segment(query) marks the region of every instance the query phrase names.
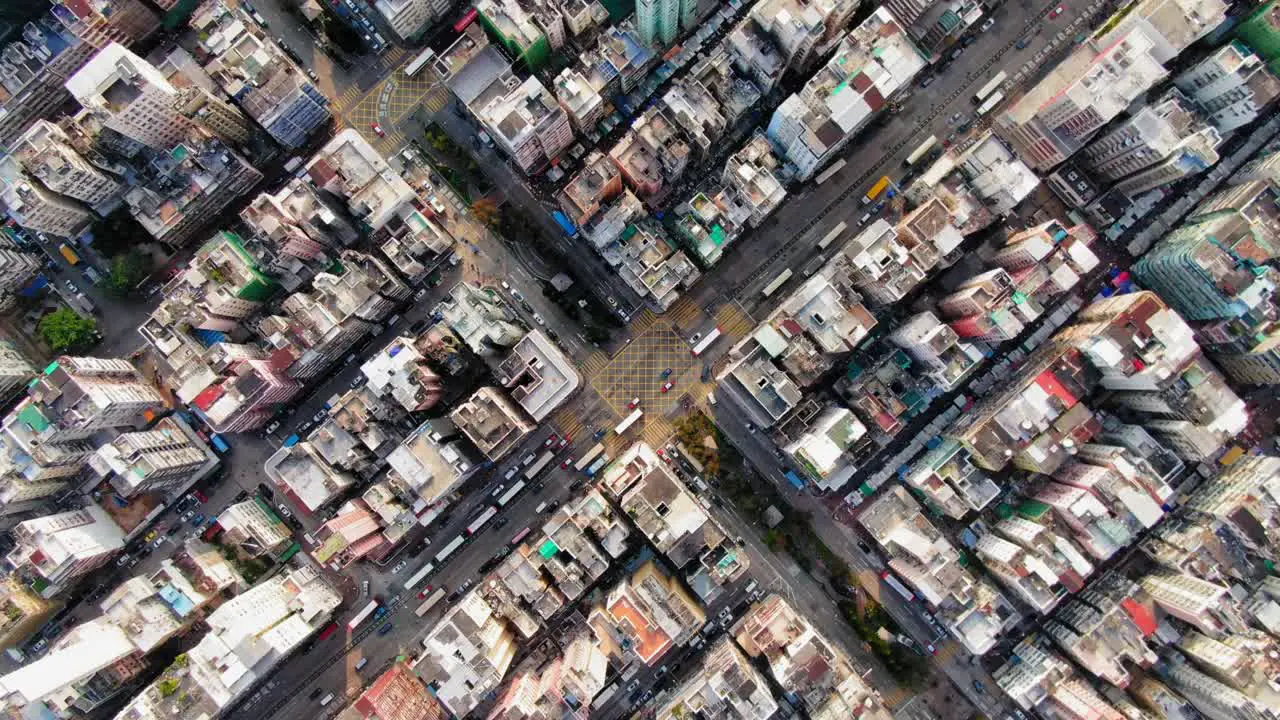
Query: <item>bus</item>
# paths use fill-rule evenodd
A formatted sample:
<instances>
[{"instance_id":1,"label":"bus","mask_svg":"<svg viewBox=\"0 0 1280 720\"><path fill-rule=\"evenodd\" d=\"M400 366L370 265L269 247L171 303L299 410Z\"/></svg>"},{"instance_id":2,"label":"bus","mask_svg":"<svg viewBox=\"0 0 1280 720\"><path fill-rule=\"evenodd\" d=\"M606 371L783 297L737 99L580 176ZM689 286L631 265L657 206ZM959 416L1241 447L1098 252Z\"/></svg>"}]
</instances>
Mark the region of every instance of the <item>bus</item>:
<instances>
[{"instance_id":1,"label":"bus","mask_svg":"<svg viewBox=\"0 0 1280 720\"><path fill-rule=\"evenodd\" d=\"M526 527L520 531L511 539L510 544L512 546L518 546L520 542L526 538L531 532L531 527Z\"/></svg>"},{"instance_id":2,"label":"bus","mask_svg":"<svg viewBox=\"0 0 1280 720\"><path fill-rule=\"evenodd\" d=\"M526 479L531 481L545 469L554 459L554 452L550 451L546 451L535 463L525 470L524 474Z\"/></svg>"},{"instance_id":3,"label":"bus","mask_svg":"<svg viewBox=\"0 0 1280 720\"><path fill-rule=\"evenodd\" d=\"M915 600L915 595L900 582L895 575L886 570L881 572L881 576L885 583L895 590L902 597L909 602Z\"/></svg>"},{"instance_id":4,"label":"bus","mask_svg":"<svg viewBox=\"0 0 1280 720\"><path fill-rule=\"evenodd\" d=\"M416 617L421 617L442 600L446 594L444 588L438 588L428 596L424 602L415 610Z\"/></svg>"},{"instance_id":5,"label":"bus","mask_svg":"<svg viewBox=\"0 0 1280 720\"><path fill-rule=\"evenodd\" d=\"M593 477L610 462L610 458L606 455L602 455L590 466L586 469L585 473L587 477Z\"/></svg>"},{"instance_id":6,"label":"bus","mask_svg":"<svg viewBox=\"0 0 1280 720\"><path fill-rule=\"evenodd\" d=\"M373 600L350 619L347 625L349 630L353 630L372 615L379 606L378 600Z\"/></svg>"},{"instance_id":7,"label":"bus","mask_svg":"<svg viewBox=\"0 0 1280 720\"><path fill-rule=\"evenodd\" d=\"M466 535L474 535L484 527L498 512L498 508L494 506L489 506L466 527Z\"/></svg>"},{"instance_id":8,"label":"bus","mask_svg":"<svg viewBox=\"0 0 1280 720\"><path fill-rule=\"evenodd\" d=\"M462 534L452 540L448 545L435 556L434 563L438 564L442 564L458 550L465 542L465 538Z\"/></svg>"},{"instance_id":9,"label":"bus","mask_svg":"<svg viewBox=\"0 0 1280 720\"><path fill-rule=\"evenodd\" d=\"M525 480L520 480L505 492L497 501L499 507L506 507L526 486ZM533 467L537 468L537 463Z\"/></svg>"},{"instance_id":10,"label":"bus","mask_svg":"<svg viewBox=\"0 0 1280 720\"><path fill-rule=\"evenodd\" d=\"M714 341L720 337L721 331L719 327L716 327L692 347L691 351L693 356L700 356Z\"/></svg>"},{"instance_id":11,"label":"bus","mask_svg":"<svg viewBox=\"0 0 1280 720\"><path fill-rule=\"evenodd\" d=\"M935 135L931 135L914 150L906 159L905 164L908 166L914 165L921 160L938 141Z\"/></svg>"},{"instance_id":12,"label":"bus","mask_svg":"<svg viewBox=\"0 0 1280 720\"><path fill-rule=\"evenodd\" d=\"M581 472L594 461L599 456L605 451L605 447L603 443L599 443L592 448L578 460L574 467L575 471Z\"/></svg>"},{"instance_id":13,"label":"bus","mask_svg":"<svg viewBox=\"0 0 1280 720\"><path fill-rule=\"evenodd\" d=\"M436 57L435 51L428 47L404 68L404 73L406 77L412 77L416 74L432 60Z\"/></svg>"},{"instance_id":14,"label":"bus","mask_svg":"<svg viewBox=\"0 0 1280 720\"><path fill-rule=\"evenodd\" d=\"M477 9L471 8L453 27L454 31L460 33L464 31L477 17L478 13Z\"/></svg>"},{"instance_id":15,"label":"bus","mask_svg":"<svg viewBox=\"0 0 1280 720\"><path fill-rule=\"evenodd\" d=\"M847 229L847 223L842 221L823 237L818 244L818 247L825 250L829 245Z\"/></svg>"},{"instance_id":16,"label":"bus","mask_svg":"<svg viewBox=\"0 0 1280 720\"><path fill-rule=\"evenodd\" d=\"M987 98L992 93L1004 83L1007 78L1007 72L1001 71L989 81L971 98L971 102L976 105L982 104Z\"/></svg>"},{"instance_id":17,"label":"bus","mask_svg":"<svg viewBox=\"0 0 1280 720\"><path fill-rule=\"evenodd\" d=\"M789 268L787 268L764 287L762 293L763 297L768 298L792 277L793 271Z\"/></svg>"},{"instance_id":18,"label":"bus","mask_svg":"<svg viewBox=\"0 0 1280 720\"><path fill-rule=\"evenodd\" d=\"M865 196L862 200L862 204L865 205L873 201L893 183L888 176L882 176Z\"/></svg>"},{"instance_id":19,"label":"bus","mask_svg":"<svg viewBox=\"0 0 1280 720\"><path fill-rule=\"evenodd\" d=\"M326 640L334 634L338 629L338 625L335 623L330 623L320 635L318 639L322 641Z\"/></svg>"},{"instance_id":20,"label":"bus","mask_svg":"<svg viewBox=\"0 0 1280 720\"><path fill-rule=\"evenodd\" d=\"M615 427L615 433L621 435L636 423L644 414L642 408L636 408Z\"/></svg>"},{"instance_id":21,"label":"bus","mask_svg":"<svg viewBox=\"0 0 1280 720\"><path fill-rule=\"evenodd\" d=\"M846 165L846 159L839 159L816 177L815 182L816 185L820 185Z\"/></svg>"},{"instance_id":22,"label":"bus","mask_svg":"<svg viewBox=\"0 0 1280 720\"><path fill-rule=\"evenodd\" d=\"M411 590L420 583L435 570L434 564L429 562L410 577L403 583L404 590Z\"/></svg>"},{"instance_id":23,"label":"bus","mask_svg":"<svg viewBox=\"0 0 1280 720\"><path fill-rule=\"evenodd\" d=\"M976 116L980 117L984 116L996 107L1004 99L1004 95L1002 91L998 91L992 95L980 106L976 112Z\"/></svg>"}]
</instances>

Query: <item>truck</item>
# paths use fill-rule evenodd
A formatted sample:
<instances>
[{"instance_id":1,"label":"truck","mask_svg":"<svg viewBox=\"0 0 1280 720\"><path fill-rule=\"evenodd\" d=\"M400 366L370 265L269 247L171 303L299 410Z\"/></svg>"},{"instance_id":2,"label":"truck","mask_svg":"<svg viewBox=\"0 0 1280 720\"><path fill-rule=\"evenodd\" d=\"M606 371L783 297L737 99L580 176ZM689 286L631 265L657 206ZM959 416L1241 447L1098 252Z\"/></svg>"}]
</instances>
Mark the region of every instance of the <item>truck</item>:
<instances>
[{"instance_id":1,"label":"truck","mask_svg":"<svg viewBox=\"0 0 1280 720\"><path fill-rule=\"evenodd\" d=\"M71 266L77 266L80 262L80 256L66 244L63 243L59 245L59 251Z\"/></svg>"},{"instance_id":2,"label":"truck","mask_svg":"<svg viewBox=\"0 0 1280 720\"><path fill-rule=\"evenodd\" d=\"M887 176L882 176L871 189L862 199L862 204L866 205L870 203L880 196L892 183L891 179Z\"/></svg>"},{"instance_id":3,"label":"truck","mask_svg":"<svg viewBox=\"0 0 1280 720\"><path fill-rule=\"evenodd\" d=\"M568 217L561 210L556 210L552 212L553 218L568 237L572 238L578 235L578 229Z\"/></svg>"}]
</instances>

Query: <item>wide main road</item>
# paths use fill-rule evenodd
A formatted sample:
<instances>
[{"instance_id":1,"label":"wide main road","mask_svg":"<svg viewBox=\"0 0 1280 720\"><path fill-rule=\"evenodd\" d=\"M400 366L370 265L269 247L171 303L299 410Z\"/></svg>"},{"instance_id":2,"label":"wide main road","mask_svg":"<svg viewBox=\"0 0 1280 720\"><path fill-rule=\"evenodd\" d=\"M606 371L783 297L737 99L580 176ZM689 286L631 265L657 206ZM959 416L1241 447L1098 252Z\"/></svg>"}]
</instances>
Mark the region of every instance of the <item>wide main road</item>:
<instances>
[{"instance_id":1,"label":"wide main road","mask_svg":"<svg viewBox=\"0 0 1280 720\"><path fill-rule=\"evenodd\" d=\"M993 10L996 25L978 38L926 88L913 88L887 123L867 128L853 139L842 156L847 163L821 185L805 184L758 228L739 239L693 289L689 298L700 308L713 308L732 298L751 311L762 287L788 267L797 273L791 282L798 282L802 264L818 254L817 242L841 222L846 222L845 240L857 233L858 221L870 208L861 203L862 196L879 177L901 178L904 160L919 143L931 134L943 139L956 130L946 121L957 113L973 121L976 108L969 99L993 75L1002 70L1012 72L1048 46L1055 35L1088 11L1086 4L1064 5L1064 14L1050 21L1048 15L1059 3L1008 2ZM1015 44L1026 36L1029 45L1020 51Z\"/></svg>"}]
</instances>

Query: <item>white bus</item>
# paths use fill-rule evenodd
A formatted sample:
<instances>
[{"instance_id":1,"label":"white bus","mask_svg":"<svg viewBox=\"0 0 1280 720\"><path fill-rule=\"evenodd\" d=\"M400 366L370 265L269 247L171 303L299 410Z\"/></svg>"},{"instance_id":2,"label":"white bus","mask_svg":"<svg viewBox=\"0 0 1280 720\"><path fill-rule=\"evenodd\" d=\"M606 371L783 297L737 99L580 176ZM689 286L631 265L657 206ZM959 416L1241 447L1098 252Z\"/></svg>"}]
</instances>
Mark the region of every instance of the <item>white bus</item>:
<instances>
[{"instance_id":1,"label":"white bus","mask_svg":"<svg viewBox=\"0 0 1280 720\"><path fill-rule=\"evenodd\" d=\"M526 479L532 480L546 468L554 460L554 452L550 451L546 451L534 464L525 470L524 474Z\"/></svg>"},{"instance_id":2,"label":"white bus","mask_svg":"<svg viewBox=\"0 0 1280 720\"><path fill-rule=\"evenodd\" d=\"M640 419L644 414L642 408L637 408L615 427L615 433L622 435Z\"/></svg>"},{"instance_id":3,"label":"white bus","mask_svg":"<svg viewBox=\"0 0 1280 720\"><path fill-rule=\"evenodd\" d=\"M910 602L915 599L915 595L894 575L887 570L882 572L881 576L885 583L888 585L907 601Z\"/></svg>"},{"instance_id":4,"label":"white bus","mask_svg":"<svg viewBox=\"0 0 1280 720\"><path fill-rule=\"evenodd\" d=\"M406 77L412 77L416 74L428 63L436 57L435 51L430 48L427 48L404 68L404 73Z\"/></svg>"},{"instance_id":5,"label":"white bus","mask_svg":"<svg viewBox=\"0 0 1280 720\"><path fill-rule=\"evenodd\" d=\"M574 467L576 471L581 472L595 460L600 455L605 451L605 447L603 443L599 443L592 448L578 460Z\"/></svg>"},{"instance_id":6,"label":"white bus","mask_svg":"<svg viewBox=\"0 0 1280 720\"><path fill-rule=\"evenodd\" d=\"M435 568L434 564L429 562L415 573L403 583L404 590L411 590L433 572Z\"/></svg>"},{"instance_id":7,"label":"white bus","mask_svg":"<svg viewBox=\"0 0 1280 720\"><path fill-rule=\"evenodd\" d=\"M820 185L841 169L846 163L846 159L839 159L816 177L815 184Z\"/></svg>"},{"instance_id":8,"label":"white bus","mask_svg":"<svg viewBox=\"0 0 1280 720\"><path fill-rule=\"evenodd\" d=\"M466 535L474 535L484 527L498 512L498 508L494 506L490 506L478 516L466 527Z\"/></svg>"},{"instance_id":9,"label":"white bus","mask_svg":"<svg viewBox=\"0 0 1280 720\"><path fill-rule=\"evenodd\" d=\"M696 357L701 355L714 341L720 337L721 331L719 327L716 327L692 347L691 354Z\"/></svg>"},{"instance_id":10,"label":"white bus","mask_svg":"<svg viewBox=\"0 0 1280 720\"><path fill-rule=\"evenodd\" d=\"M373 600L354 616L349 621L347 625L349 630L353 630L372 615L379 606L378 600Z\"/></svg>"},{"instance_id":11,"label":"white bus","mask_svg":"<svg viewBox=\"0 0 1280 720\"><path fill-rule=\"evenodd\" d=\"M779 289L792 277L793 271L789 268L787 268L764 287L762 294L766 299Z\"/></svg>"},{"instance_id":12,"label":"white bus","mask_svg":"<svg viewBox=\"0 0 1280 720\"><path fill-rule=\"evenodd\" d=\"M825 250L829 245L847 229L847 223L842 221L823 237L818 244L818 247Z\"/></svg>"},{"instance_id":13,"label":"white bus","mask_svg":"<svg viewBox=\"0 0 1280 720\"><path fill-rule=\"evenodd\" d=\"M987 97L1003 84L1008 77L1006 71L1001 71L983 86L971 99L972 103L976 105L983 103Z\"/></svg>"},{"instance_id":14,"label":"white bus","mask_svg":"<svg viewBox=\"0 0 1280 720\"><path fill-rule=\"evenodd\" d=\"M459 535L441 550L435 557L435 563L442 564L465 543L465 536Z\"/></svg>"},{"instance_id":15,"label":"white bus","mask_svg":"<svg viewBox=\"0 0 1280 720\"><path fill-rule=\"evenodd\" d=\"M510 502L527 486L525 480L520 480L507 490L497 501L499 507L505 507ZM534 468L539 467L535 464Z\"/></svg>"},{"instance_id":16,"label":"white bus","mask_svg":"<svg viewBox=\"0 0 1280 720\"><path fill-rule=\"evenodd\" d=\"M976 112L976 116L980 117L984 116L997 106L1004 98L1004 93L998 91L992 95L980 106Z\"/></svg>"},{"instance_id":17,"label":"white bus","mask_svg":"<svg viewBox=\"0 0 1280 720\"><path fill-rule=\"evenodd\" d=\"M416 617L421 617L427 613L431 608L442 600L446 594L444 588L439 588L429 595L426 599L415 611Z\"/></svg>"},{"instance_id":18,"label":"white bus","mask_svg":"<svg viewBox=\"0 0 1280 720\"><path fill-rule=\"evenodd\" d=\"M921 160L938 141L935 135L931 135L916 148L907 158L905 162L909 166L914 165Z\"/></svg>"}]
</instances>

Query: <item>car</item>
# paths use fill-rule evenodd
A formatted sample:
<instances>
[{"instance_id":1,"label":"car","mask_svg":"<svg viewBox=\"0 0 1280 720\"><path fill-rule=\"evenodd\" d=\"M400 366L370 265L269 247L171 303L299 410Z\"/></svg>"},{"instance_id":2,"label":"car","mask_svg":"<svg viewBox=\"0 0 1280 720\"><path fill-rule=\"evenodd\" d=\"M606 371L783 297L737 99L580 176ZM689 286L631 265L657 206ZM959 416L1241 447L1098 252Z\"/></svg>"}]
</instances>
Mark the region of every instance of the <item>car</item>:
<instances>
[{"instance_id":1,"label":"car","mask_svg":"<svg viewBox=\"0 0 1280 720\"><path fill-rule=\"evenodd\" d=\"M606 300L611 307L617 308L618 304L617 300L612 296L606 296Z\"/></svg>"},{"instance_id":2,"label":"car","mask_svg":"<svg viewBox=\"0 0 1280 720\"><path fill-rule=\"evenodd\" d=\"M628 409L634 410L639 406L641 401L639 397L634 397L628 404Z\"/></svg>"},{"instance_id":3,"label":"car","mask_svg":"<svg viewBox=\"0 0 1280 720\"><path fill-rule=\"evenodd\" d=\"M192 519L192 524L197 527L201 526L206 519L203 514L198 514Z\"/></svg>"},{"instance_id":4,"label":"car","mask_svg":"<svg viewBox=\"0 0 1280 720\"><path fill-rule=\"evenodd\" d=\"M397 574L404 569L408 565L407 561L401 561L392 568L391 573L393 575Z\"/></svg>"},{"instance_id":5,"label":"car","mask_svg":"<svg viewBox=\"0 0 1280 720\"><path fill-rule=\"evenodd\" d=\"M183 514L180 518L180 522L185 522L189 520L194 516L195 512L193 510L189 510Z\"/></svg>"},{"instance_id":6,"label":"car","mask_svg":"<svg viewBox=\"0 0 1280 720\"><path fill-rule=\"evenodd\" d=\"M995 18L988 18L980 25L980 32L985 32L995 25Z\"/></svg>"},{"instance_id":7,"label":"car","mask_svg":"<svg viewBox=\"0 0 1280 720\"><path fill-rule=\"evenodd\" d=\"M535 309L525 300L521 300L520 305L525 311L530 313L536 315Z\"/></svg>"},{"instance_id":8,"label":"car","mask_svg":"<svg viewBox=\"0 0 1280 720\"><path fill-rule=\"evenodd\" d=\"M985 693L985 685L979 680L974 680L973 685L974 689L981 693Z\"/></svg>"},{"instance_id":9,"label":"car","mask_svg":"<svg viewBox=\"0 0 1280 720\"><path fill-rule=\"evenodd\" d=\"M957 112L948 118L947 123L949 125L953 125L963 117L963 113Z\"/></svg>"},{"instance_id":10,"label":"car","mask_svg":"<svg viewBox=\"0 0 1280 720\"><path fill-rule=\"evenodd\" d=\"M269 424L264 430L265 434L270 435L275 433L279 428L281 424L278 420Z\"/></svg>"},{"instance_id":11,"label":"car","mask_svg":"<svg viewBox=\"0 0 1280 720\"><path fill-rule=\"evenodd\" d=\"M661 377L665 379L669 377L673 372L672 368L667 368L661 373Z\"/></svg>"},{"instance_id":12,"label":"car","mask_svg":"<svg viewBox=\"0 0 1280 720\"><path fill-rule=\"evenodd\" d=\"M181 525L176 524L166 530L164 535L171 537L179 533L182 529Z\"/></svg>"},{"instance_id":13,"label":"car","mask_svg":"<svg viewBox=\"0 0 1280 720\"><path fill-rule=\"evenodd\" d=\"M155 539L159 533L154 529L148 532L144 538L144 542L149 542Z\"/></svg>"},{"instance_id":14,"label":"car","mask_svg":"<svg viewBox=\"0 0 1280 720\"><path fill-rule=\"evenodd\" d=\"M516 300L520 302L524 302L525 298L517 289L511 288L510 291L511 296Z\"/></svg>"},{"instance_id":15,"label":"car","mask_svg":"<svg viewBox=\"0 0 1280 720\"><path fill-rule=\"evenodd\" d=\"M366 580L361 582L361 597L367 597L369 592L369 582L370 581Z\"/></svg>"},{"instance_id":16,"label":"car","mask_svg":"<svg viewBox=\"0 0 1280 720\"><path fill-rule=\"evenodd\" d=\"M557 434L553 433L544 441L543 448L550 448L559 438Z\"/></svg>"},{"instance_id":17,"label":"car","mask_svg":"<svg viewBox=\"0 0 1280 720\"><path fill-rule=\"evenodd\" d=\"M962 46L966 47L976 42L976 37L972 35L968 35L963 38L962 42Z\"/></svg>"},{"instance_id":18,"label":"car","mask_svg":"<svg viewBox=\"0 0 1280 720\"><path fill-rule=\"evenodd\" d=\"M923 78L920 83L920 87L923 88L927 87L933 83L936 79L936 75L930 75Z\"/></svg>"},{"instance_id":19,"label":"car","mask_svg":"<svg viewBox=\"0 0 1280 720\"><path fill-rule=\"evenodd\" d=\"M318 81L319 79L317 74L312 70L308 68L305 73L314 81Z\"/></svg>"},{"instance_id":20,"label":"car","mask_svg":"<svg viewBox=\"0 0 1280 720\"><path fill-rule=\"evenodd\" d=\"M258 487L258 492L263 496L269 499L272 499L274 494L271 488L264 483L259 483L257 487Z\"/></svg>"},{"instance_id":21,"label":"car","mask_svg":"<svg viewBox=\"0 0 1280 720\"><path fill-rule=\"evenodd\" d=\"M380 627L377 632L377 635L381 636L385 636L391 632L393 628L393 626L390 622Z\"/></svg>"},{"instance_id":22,"label":"car","mask_svg":"<svg viewBox=\"0 0 1280 720\"><path fill-rule=\"evenodd\" d=\"M538 313L534 312L532 316L535 322L540 326L545 326L546 322L544 318Z\"/></svg>"},{"instance_id":23,"label":"car","mask_svg":"<svg viewBox=\"0 0 1280 720\"><path fill-rule=\"evenodd\" d=\"M1065 5L1058 5L1054 10L1049 13L1049 19L1055 19L1060 16L1065 12Z\"/></svg>"},{"instance_id":24,"label":"car","mask_svg":"<svg viewBox=\"0 0 1280 720\"><path fill-rule=\"evenodd\" d=\"M127 564L130 560L131 556L127 554L122 554L117 561L116 565L121 567Z\"/></svg>"},{"instance_id":25,"label":"car","mask_svg":"<svg viewBox=\"0 0 1280 720\"><path fill-rule=\"evenodd\" d=\"M571 440L571 436L566 436L561 438L557 445L557 449L565 449Z\"/></svg>"},{"instance_id":26,"label":"car","mask_svg":"<svg viewBox=\"0 0 1280 720\"><path fill-rule=\"evenodd\" d=\"M316 414L312 417L312 421L318 423L322 421L326 417L327 413L326 409L322 408L316 412Z\"/></svg>"},{"instance_id":27,"label":"car","mask_svg":"<svg viewBox=\"0 0 1280 720\"><path fill-rule=\"evenodd\" d=\"M286 518L291 517L291 513L285 504L281 503L277 503L277 508L282 516Z\"/></svg>"},{"instance_id":28,"label":"car","mask_svg":"<svg viewBox=\"0 0 1280 720\"><path fill-rule=\"evenodd\" d=\"M925 646L929 653L936 655L937 651L934 645L928 642Z\"/></svg>"},{"instance_id":29,"label":"car","mask_svg":"<svg viewBox=\"0 0 1280 720\"><path fill-rule=\"evenodd\" d=\"M626 692L630 693L635 691L639 688L640 684L640 679L634 679L627 687Z\"/></svg>"},{"instance_id":30,"label":"car","mask_svg":"<svg viewBox=\"0 0 1280 720\"><path fill-rule=\"evenodd\" d=\"M358 388L365 383L366 379L363 374L359 374L353 378L349 384L350 388L354 389Z\"/></svg>"},{"instance_id":31,"label":"car","mask_svg":"<svg viewBox=\"0 0 1280 720\"><path fill-rule=\"evenodd\" d=\"M669 391L674 387L674 383L670 381L666 382L661 388L661 392L665 394Z\"/></svg>"},{"instance_id":32,"label":"car","mask_svg":"<svg viewBox=\"0 0 1280 720\"><path fill-rule=\"evenodd\" d=\"M1018 50L1022 50L1029 46L1031 40L1024 38L1018 41L1015 46Z\"/></svg>"},{"instance_id":33,"label":"car","mask_svg":"<svg viewBox=\"0 0 1280 720\"><path fill-rule=\"evenodd\" d=\"M949 56L949 59L953 61L957 60L963 53L965 48L959 47L952 51Z\"/></svg>"},{"instance_id":34,"label":"car","mask_svg":"<svg viewBox=\"0 0 1280 720\"><path fill-rule=\"evenodd\" d=\"M703 333L699 332L691 336L689 340L689 345L695 345L703 338Z\"/></svg>"},{"instance_id":35,"label":"car","mask_svg":"<svg viewBox=\"0 0 1280 720\"><path fill-rule=\"evenodd\" d=\"M386 136L385 132L382 128L379 123L374 122L371 125L372 130L380 137L384 138Z\"/></svg>"},{"instance_id":36,"label":"car","mask_svg":"<svg viewBox=\"0 0 1280 720\"><path fill-rule=\"evenodd\" d=\"M747 422L745 426L749 433L755 434L756 430L756 426L753 423Z\"/></svg>"},{"instance_id":37,"label":"car","mask_svg":"<svg viewBox=\"0 0 1280 720\"><path fill-rule=\"evenodd\" d=\"M315 700L319 698L324 692L324 688L317 688L311 692L309 696L310 700Z\"/></svg>"},{"instance_id":38,"label":"car","mask_svg":"<svg viewBox=\"0 0 1280 720\"><path fill-rule=\"evenodd\" d=\"M505 517L499 517L495 520L494 527L502 527L509 523L509 518Z\"/></svg>"},{"instance_id":39,"label":"car","mask_svg":"<svg viewBox=\"0 0 1280 720\"><path fill-rule=\"evenodd\" d=\"M571 466L574 461L573 456L567 456L561 463L561 469L567 469Z\"/></svg>"},{"instance_id":40,"label":"car","mask_svg":"<svg viewBox=\"0 0 1280 720\"><path fill-rule=\"evenodd\" d=\"M163 543L166 539L166 537L160 537L153 542L151 546L154 549L158 549Z\"/></svg>"},{"instance_id":41,"label":"car","mask_svg":"<svg viewBox=\"0 0 1280 720\"><path fill-rule=\"evenodd\" d=\"M872 554L872 549L863 541L860 540L856 542L858 547L864 554Z\"/></svg>"},{"instance_id":42,"label":"car","mask_svg":"<svg viewBox=\"0 0 1280 720\"><path fill-rule=\"evenodd\" d=\"M433 591L433 587L429 584L421 591L417 595L418 599L424 599Z\"/></svg>"}]
</instances>

